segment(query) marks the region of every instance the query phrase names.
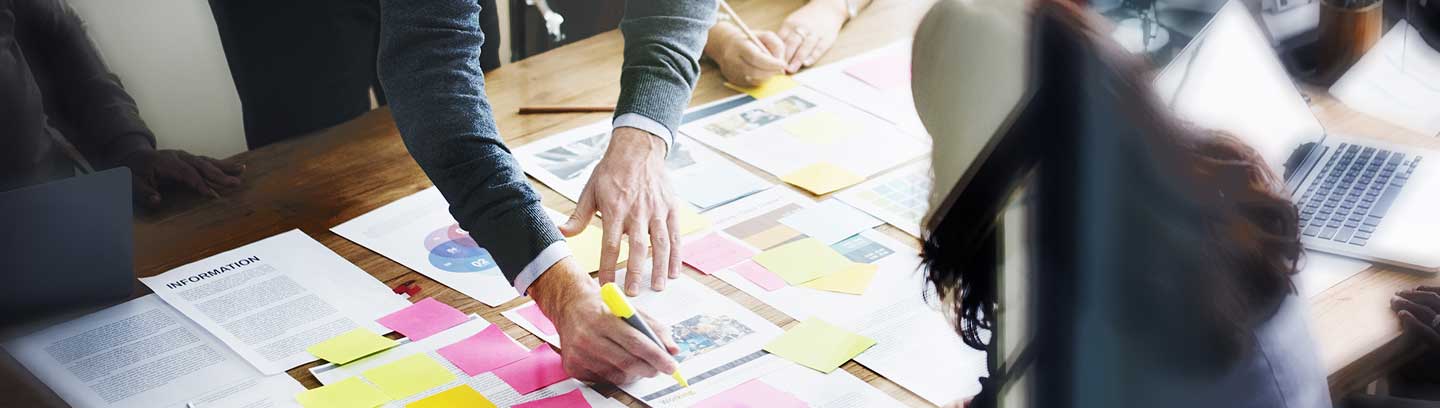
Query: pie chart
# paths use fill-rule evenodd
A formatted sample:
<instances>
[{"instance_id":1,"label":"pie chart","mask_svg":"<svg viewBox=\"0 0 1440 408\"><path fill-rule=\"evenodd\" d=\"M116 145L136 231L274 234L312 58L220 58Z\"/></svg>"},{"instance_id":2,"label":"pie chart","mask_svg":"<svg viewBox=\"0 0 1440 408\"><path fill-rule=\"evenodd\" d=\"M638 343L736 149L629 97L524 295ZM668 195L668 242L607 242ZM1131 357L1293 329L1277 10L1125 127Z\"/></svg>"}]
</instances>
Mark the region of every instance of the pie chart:
<instances>
[{"instance_id":1,"label":"pie chart","mask_svg":"<svg viewBox=\"0 0 1440 408\"><path fill-rule=\"evenodd\" d=\"M458 273L481 273L498 274L499 271L488 251L481 247L462 229L456 223L447 227L436 230L426 236L424 244L429 253L428 259L433 266L444 271Z\"/></svg>"}]
</instances>

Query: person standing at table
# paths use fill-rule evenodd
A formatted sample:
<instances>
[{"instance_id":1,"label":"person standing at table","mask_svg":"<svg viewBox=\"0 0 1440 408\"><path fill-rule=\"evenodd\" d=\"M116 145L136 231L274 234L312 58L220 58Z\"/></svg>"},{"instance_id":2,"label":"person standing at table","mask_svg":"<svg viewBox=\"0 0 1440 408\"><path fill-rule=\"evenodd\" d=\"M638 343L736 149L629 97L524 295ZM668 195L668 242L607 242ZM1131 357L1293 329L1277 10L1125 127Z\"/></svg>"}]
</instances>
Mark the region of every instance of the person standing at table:
<instances>
[{"instance_id":1,"label":"person standing at table","mask_svg":"<svg viewBox=\"0 0 1440 408\"><path fill-rule=\"evenodd\" d=\"M1331 407L1328 385L1306 323L1305 300L1296 295L1292 281L1302 251L1296 209L1258 153L1234 136L1185 124L1158 99L1143 63L1104 34L1100 17L1063 0L940 0L921 22L914 41L912 87L919 117L933 138L934 190L925 227L922 270L967 346L988 351L992 378L982 379L980 394L957 405L984 408L1022 392L1033 406L1236 407ZM1024 226L999 225L1012 200L1023 203ZM996 312L1025 310L1023 328L1003 325ZM999 338L1019 338L1016 349L997 356ZM1000 232L1023 235L1014 241Z\"/></svg>"},{"instance_id":2,"label":"person standing at table","mask_svg":"<svg viewBox=\"0 0 1440 408\"><path fill-rule=\"evenodd\" d=\"M807 3L789 14L776 31L758 30L754 32L765 47L761 47L749 39L736 22L723 15L709 32L704 54L716 62L726 80L740 86L755 86L775 75L793 74L805 67L811 66L833 46L841 29L851 19L871 4L872 0L809 0Z\"/></svg>"},{"instance_id":3,"label":"person standing at table","mask_svg":"<svg viewBox=\"0 0 1440 408\"><path fill-rule=\"evenodd\" d=\"M646 265L652 268L651 289L663 291L667 278L677 277L680 265L676 202L663 164L700 71L697 62L718 4L712 0L628 0L620 28L625 40L620 93L608 149L595 168L569 221L557 230L501 136L485 93L479 50L485 39L476 22L481 9L474 0L382 0L379 71L398 129L411 154L449 202L452 215L490 253L518 291L531 296L559 330L564 368L577 379L623 384L639 378L675 372L677 347L664 333L665 350L606 311L599 297L599 285L573 260L561 234L574 235L583 231L596 211L604 214L600 282L613 282L622 237L628 237L627 294L637 295ZM591 81L596 78L555 77L551 81Z\"/></svg>"},{"instance_id":4,"label":"person standing at table","mask_svg":"<svg viewBox=\"0 0 1440 408\"><path fill-rule=\"evenodd\" d=\"M239 186L243 166L175 150L157 150L155 137L141 118L135 102L107 67L86 32L81 18L62 0L0 0L0 192L76 175L77 168L91 167L102 169L124 166L132 171L134 200L144 205L160 205L163 190L175 186L215 198L223 190Z\"/></svg>"}]
</instances>

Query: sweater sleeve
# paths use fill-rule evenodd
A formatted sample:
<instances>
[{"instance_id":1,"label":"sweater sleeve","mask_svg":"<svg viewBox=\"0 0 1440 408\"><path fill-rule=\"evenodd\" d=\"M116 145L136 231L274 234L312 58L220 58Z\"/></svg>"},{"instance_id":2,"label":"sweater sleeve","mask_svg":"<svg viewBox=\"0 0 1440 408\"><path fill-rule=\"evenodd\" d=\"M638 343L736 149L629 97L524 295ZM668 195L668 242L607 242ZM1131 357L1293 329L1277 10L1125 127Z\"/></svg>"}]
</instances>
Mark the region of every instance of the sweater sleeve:
<instances>
[{"instance_id":1,"label":"sweater sleeve","mask_svg":"<svg viewBox=\"0 0 1440 408\"><path fill-rule=\"evenodd\" d=\"M522 270L536 276L550 265L534 266L532 262L554 245L564 253L563 238L541 205L541 196L529 185L522 170L498 133L486 94L479 55L484 38L478 23L480 7L475 0L383 0L381 10L382 31L378 67L394 118L407 149L450 204L450 212L477 243L488 250L507 279L523 293L535 276L520 279ZM564 257L551 250L545 258L553 263Z\"/></svg>"}]
</instances>

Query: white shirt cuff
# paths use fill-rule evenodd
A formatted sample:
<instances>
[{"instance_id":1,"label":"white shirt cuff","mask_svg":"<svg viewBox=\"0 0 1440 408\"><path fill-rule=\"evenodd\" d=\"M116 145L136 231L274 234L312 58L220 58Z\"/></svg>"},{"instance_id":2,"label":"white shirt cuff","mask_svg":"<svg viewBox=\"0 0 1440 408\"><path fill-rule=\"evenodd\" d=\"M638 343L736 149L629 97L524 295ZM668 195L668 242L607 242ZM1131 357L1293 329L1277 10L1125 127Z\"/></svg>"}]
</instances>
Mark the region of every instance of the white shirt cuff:
<instances>
[{"instance_id":1,"label":"white shirt cuff","mask_svg":"<svg viewBox=\"0 0 1440 408\"><path fill-rule=\"evenodd\" d=\"M612 122L613 129L617 129L623 127L629 127L638 129L649 133L662 139L666 145L667 151L667 156L672 149L674 142L675 135L669 129L659 122L648 117L635 113L626 113L616 117Z\"/></svg>"},{"instance_id":2,"label":"white shirt cuff","mask_svg":"<svg viewBox=\"0 0 1440 408\"><path fill-rule=\"evenodd\" d=\"M514 281L514 286L521 296L526 296L528 289L544 272L548 270L557 263L572 254L571 250L568 247L565 240L560 240L553 243L545 249L540 252L517 276Z\"/></svg>"}]
</instances>

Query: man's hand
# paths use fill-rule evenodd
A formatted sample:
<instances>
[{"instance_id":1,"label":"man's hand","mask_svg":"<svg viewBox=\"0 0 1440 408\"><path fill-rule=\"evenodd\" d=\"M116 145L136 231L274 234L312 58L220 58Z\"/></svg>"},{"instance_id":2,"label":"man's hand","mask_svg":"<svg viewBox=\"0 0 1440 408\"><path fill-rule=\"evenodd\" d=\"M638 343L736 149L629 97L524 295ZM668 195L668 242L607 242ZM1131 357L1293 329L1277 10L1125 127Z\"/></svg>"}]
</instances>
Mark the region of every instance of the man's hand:
<instances>
[{"instance_id":1,"label":"man's hand","mask_svg":"<svg viewBox=\"0 0 1440 408\"><path fill-rule=\"evenodd\" d=\"M652 290L663 290L667 279L678 277L680 267L678 222L675 202L665 167L666 148L663 141L642 130L622 127L614 130L606 152L595 168L582 193L576 210L560 229L565 236L574 236L584 231L595 212L599 211L603 216L601 262L598 276L601 284L613 282L623 235L629 237L629 254L625 292L631 296L637 295L644 270L643 262L653 251Z\"/></svg>"},{"instance_id":2,"label":"man's hand","mask_svg":"<svg viewBox=\"0 0 1440 408\"><path fill-rule=\"evenodd\" d=\"M567 373L580 380L621 385L638 379L673 373L679 368L672 356L680 351L672 340L668 328L643 315L647 322L665 344L664 351L638 331L607 311L600 298L598 285L576 266L572 258L566 258L541 275L529 289L529 293L543 312L555 325L560 336L562 363Z\"/></svg>"},{"instance_id":3,"label":"man's hand","mask_svg":"<svg viewBox=\"0 0 1440 408\"><path fill-rule=\"evenodd\" d=\"M237 187L242 183L239 177L244 171L244 165L233 164L203 156L196 156L184 151L142 149L126 155L119 163L131 169L133 177L133 187L135 200L149 206L158 205L162 199L160 192L161 188L168 185L180 185L197 193L214 198L219 197L217 190Z\"/></svg>"},{"instance_id":4,"label":"man's hand","mask_svg":"<svg viewBox=\"0 0 1440 408\"><path fill-rule=\"evenodd\" d=\"M1400 291L1392 299L1391 308L1396 311L1405 331L1424 340L1433 347L1440 347L1440 318L1438 318L1440 310L1440 287L1430 286L1421 286L1414 290Z\"/></svg>"}]
</instances>

